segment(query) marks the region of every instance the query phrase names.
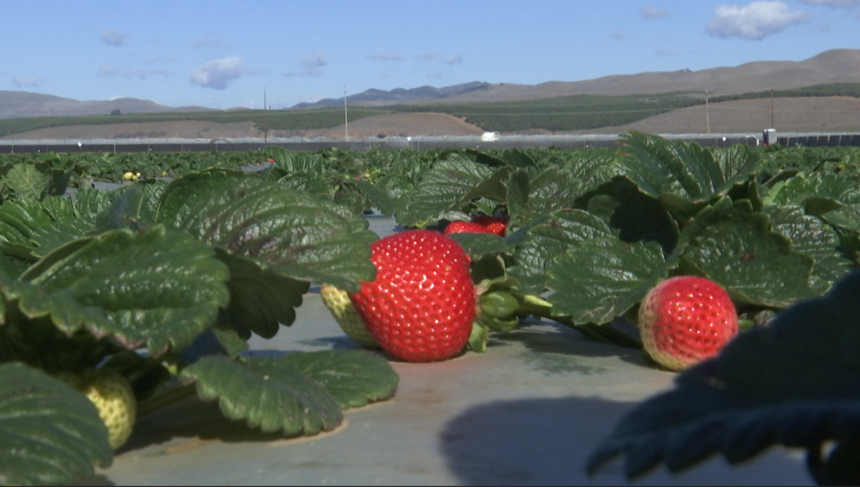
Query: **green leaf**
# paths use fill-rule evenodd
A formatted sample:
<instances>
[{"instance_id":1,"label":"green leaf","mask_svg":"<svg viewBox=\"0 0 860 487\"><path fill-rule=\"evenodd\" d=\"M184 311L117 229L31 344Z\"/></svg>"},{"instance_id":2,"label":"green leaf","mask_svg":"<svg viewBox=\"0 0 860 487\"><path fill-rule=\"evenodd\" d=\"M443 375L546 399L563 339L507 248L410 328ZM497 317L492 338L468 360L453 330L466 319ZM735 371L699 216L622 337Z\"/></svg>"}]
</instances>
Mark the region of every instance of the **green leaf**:
<instances>
[{"instance_id":1,"label":"green leaf","mask_svg":"<svg viewBox=\"0 0 860 487\"><path fill-rule=\"evenodd\" d=\"M0 166L0 196L4 201L19 199L37 201L49 194L62 194L68 181L69 175L61 171L54 172L49 165L43 164L18 163Z\"/></svg>"},{"instance_id":2,"label":"green leaf","mask_svg":"<svg viewBox=\"0 0 860 487\"><path fill-rule=\"evenodd\" d=\"M622 135L619 150L623 155L622 160L626 168L626 176L634 182L642 192L657 198L664 194L672 194L693 201L702 201L729 190L731 182L726 180L724 173L711 151L697 144L683 141L668 141L658 136L634 132Z\"/></svg>"},{"instance_id":3,"label":"green leaf","mask_svg":"<svg viewBox=\"0 0 860 487\"><path fill-rule=\"evenodd\" d=\"M369 403L386 399L393 395L399 382L399 377L387 360L377 355L364 351L321 351L315 352L289 354L279 359L284 363L292 366L301 371L311 380L322 387L338 400L342 408L346 409L364 406Z\"/></svg>"},{"instance_id":4,"label":"green leaf","mask_svg":"<svg viewBox=\"0 0 860 487\"><path fill-rule=\"evenodd\" d=\"M623 314L643 299L647 292L668 275L670 269L677 265L677 252L668 259L664 259L661 247L655 243L641 243L628 244L617 239L604 229L606 233L572 247L554 261L548 272L547 287L556 291L547 298L553 305L552 315L570 316L576 324L604 324Z\"/></svg>"},{"instance_id":5,"label":"green leaf","mask_svg":"<svg viewBox=\"0 0 860 487\"><path fill-rule=\"evenodd\" d=\"M388 194L388 193L377 186L367 181L361 180L353 182L361 192L380 213L385 216L390 216L394 214L395 208L394 202Z\"/></svg>"},{"instance_id":6,"label":"green leaf","mask_svg":"<svg viewBox=\"0 0 860 487\"><path fill-rule=\"evenodd\" d=\"M64 383L38 370L19 363L8 363L0 365L0 435L0 480L5 485L34 485L67 484L95 474L94 465L106 468L112 464L113 453L108 442L107 430L95 407L87 398Z\"/></svg>"},{"instance_id":7,"label":"green leaf","mask_svg":"<svg viewBox=\"0 0 860 487\"><path fill-rule=\"evenodd\" d=\"M686 245L686 249L681 256L682 264L692 266L700 273L722 285L737 302L780 308L785 307L797 300L820 295L828 288L823 283L810 279L814 264L813 258L794 251L790 239L771 230L771 222L766 214L752 211L749 201L743 200L734 203L728 198L724 198L700 212L681 233L679 245Z\"/></svg>"},{"instance_id":8,"label":"green leaf","mask_svg":"<svg viewBox=\"0 0 860 487\"><path fill-rule=\"evenodd\" d=\"M126 230L113 230L97 236L74 241L54 251L24 273L20 279L41 286L48 294L68 290L82 306L100 306L107 314L109 322L104 330L90 330L99 335L111 333L128 348L136 348L145 344L153 355L165 350L168 344L180 348L191 343L196 336L215 322L219 307L226 306L229 300L229 292L225 282L229 279L228 268L213 256L212 248L183 232L169 231L159 224L137 233ZM76 329L69 328L62 330L69 334Z\"/></svg>"},{"instance_id":9,"label":"green leaf","mask_svg":"<svg viewBox=\"0 0 860 487\"><path fill-rule=\"evenodd\" d=\"M186 380L194 380L201 400L219 400L220 409L229 419L244 420L252 427L259 428L264 432L273 432L282 430L286 436L314 435L322 431L332 430L342 422L342 411L337 399L299 370L282 359L262 358L247 358L237 362L224 356L206 356L183 370L181 377Z\"/></svg>"},{"instance_id":10,"label":"green leaf","mask_svg":"<svg viewBox=\"0 0 860 487\"><path fill-rule=\"evenodd\" d=\"M812 277L823 280L828 288L852 270L851 262L837 251L840 244L839 237L833 229L823 223L819 218L805 214L802 208L798 206L782 206L768 205L762 209L772 220L774 230L791 239L793 250L811 257L815 260Z\"/></svg>"},{"instance_id":11,"label":"green leaf","mask_svg":"<svg viewBox=\"0 0 860 487\"><path fill-rule=\"evenodd\" d=\"M500 176L506 173L496 172L484 165L473 162L460 154L453 153L448 159L436 162L429 171L423 174L415 189L409 193L409 204L407 208L401 208L395 215L399 224L406 227L410 227L423 220L438 219L442 214L460 207L467 194L470 199L492 195L498 197L503 188L501 180L490 179L495 174ZM509 171L506 167L499 171Z\"/></svg>"},{"instance_id":12,"label":"green leaf","mask_svg":"<svg viewBox=\"0 0 860 487\"><path fill-rule=\"evenodd\" d=\"M637 477L662 462L673 472L681 471L720 451L732 465L749 460L774 444L807 449L812 464L820 463L821 445L829 440L848 446L860 444L860 357L856 352L860 339L857 317L860 313L860 274L854 273L844 279L824 297L811 299L793 306L779 314L769 326L753 328L730 341L717 357L696 365L678 376L675 389L647 400L622 418L611 435L592 452L586 468L592 473L618 455L625 455L625 472L629 479ZM848 462L857 462L855 457L831 461L812 474L819 478L828 476L828 468L840 470ZM857 484L860 478L852 477L841 482Z\"/></svg>"},{"instance_id":13,"label":"green leaf","mask_svg":"<svg viewBox=\"0 0 860 487\"><path fill-rule=\"evenodd\" d=\"M31 239L38 229L49 226L53 223L50 216L38 201L26 200L13 200L4 202L0 207L0 250L8 255L23 259L32 259L32 251L35 246Z\"/></svg>"},{"instance_id":14,"label":"green leaf","mask_svg":"<svg viewBox=\"0 0 860 487\"><path fill-rule=\"evenodd\" d=\"M370 259L371 253L369 243L377 237L367 230L353 232L354 223L329 209L314 196L288 189L274 182L234 175L220 171L209 171L202 173L194 173L174 181L164 192L157 216L158 220L169 227L184 230L202 241L228 249L235 255L248 257L268 265L276 273L296 279L320 283L325 282L350 291L357 291L361 280L373 280L376 270Z\"/></svg>"},{"instance_id":15,"label":"green leaf","mask_svg":"<svg viewBox=\"0 0 860 487\"><path fill-rule=\"evenodd\" d=\"M251 331L264 338L271 338L278 332L280 325L291 325L296 319L295 309L302 304L302 295L308 291L310 283L283 276L264 268L253 260L235 255L222 248L216 248L216 257L227 265L230 276L227 285L230 291L230 301L225 313L230 325L245 339L250 338Z\"/></svg>"},{"instance_id":16,"label":"green leaf","mask_svg":"<svg viewBox=\"0 0 860 487\"><path fill-rule=\"evenodd\" d=\"M514 265L508 269L508 274L520 282L523 292L529 294L541 294L545 289L548 269L556 257L564 253L569 247L593 238L604 236L608 230L604 222L597 216L581 210L561 210L540 218L515 233L520 240L514 252Z\"/></svg>"}]
</instances>

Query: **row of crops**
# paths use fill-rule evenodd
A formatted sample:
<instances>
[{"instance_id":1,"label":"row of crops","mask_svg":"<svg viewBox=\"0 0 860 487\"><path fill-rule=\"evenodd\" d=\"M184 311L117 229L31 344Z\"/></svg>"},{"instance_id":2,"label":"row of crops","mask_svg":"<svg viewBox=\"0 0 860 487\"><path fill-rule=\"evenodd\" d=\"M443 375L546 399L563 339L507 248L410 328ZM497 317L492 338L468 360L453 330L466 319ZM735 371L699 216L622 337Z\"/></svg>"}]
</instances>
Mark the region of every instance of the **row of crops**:
<instances>
[{"instance_id":1,"label":"row of crops","mask_svg":"<svg viewBox=\"0 0 860 487\"><path fill-rule=\"evenodd\" d=\"M472 280L503 304L473 331L471 351L493 353L483 346L493 332L515 332L520 319L533 316L554 320L610 345L639 348L638 339L612 326L618 317L634 320L636 308L649 289L667 276L692 274L710 278L726 288L748 329L760 329L798 302L823 296L860 263L860 147L712 147L630 132L613 149L433 150L392 150L292 152L275 146L249 153L0 155L0 302L3 306L0 344L0 392L17 400L0 403L0 455L17 458L2 474L13 483L59 483L92 474L94 465L109 466L111 447L92 409L56 377L108 368L129 380L141 416L185 392L220 401L225 415L267 432L280 431L286 436L311 435L338 427L344 410L391 397L397 385L397 375L380 355L332 350L273 358L242 355L252 334L269 339L296 321L295 310L312 283L327 283L352 292L375 277L369 244L377 239L362 216L370 211L393 217L400 226L436 229L479 214L508 216L507 235L453 234L472 257ZM766 413L800 390L820 415L840 415L817 380L791 387L749 387L742 399L716 388L707 402L679 401L686 414L672 415L679 421L694 417L698 408L751 408L769 418L772 429L785 425ZM834 380L857 368L852 357L804 362L806 373ZM848 344L832 340L837 319L802 339L815 351ZM127 183L115 191L94 191L92 181ZM266 397L278 399L264 408L237 407ZM765 446L781 441L770 429L758 435ZM761 362L772 352L763 343L752 355ZM818 436L800 445L812 449L823 440ZM724 445L714 438L710 452Z\"/></svg>"}]
</instances>

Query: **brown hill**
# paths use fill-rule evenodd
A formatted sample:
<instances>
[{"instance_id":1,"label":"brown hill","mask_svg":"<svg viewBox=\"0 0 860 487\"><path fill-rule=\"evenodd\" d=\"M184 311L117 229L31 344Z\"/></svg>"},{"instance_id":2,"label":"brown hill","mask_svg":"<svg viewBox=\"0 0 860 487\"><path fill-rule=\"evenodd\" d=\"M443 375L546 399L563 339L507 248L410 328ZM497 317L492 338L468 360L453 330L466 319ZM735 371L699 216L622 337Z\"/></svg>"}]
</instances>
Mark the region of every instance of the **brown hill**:
<instances>
[{"instance_id":1,"label":"brown hill","mask_svg":"<svg viewBox=\"0 0 860 487\"><path fill-rule=\"evenodd\" d=\"M860 83L860 49L838 49L827 51L803 61L764 61L752 62L733 67L718 67L697 71L683 70L672 72L650 72L628 75L612 75L589 80L569 82L551 81L535 85L525 85L505 83L487 85L482 88L442 99L413 99L408 104L420 104L432 102L510 101L585 94L590 95L620 95L644 93L662 93L678 91L694 91L704 93L706 88L712 96L787 89L791 89L826 83ZM385 105L391 102L367 102L359 104L372 105Z\"/></svg>"}]
</instances>

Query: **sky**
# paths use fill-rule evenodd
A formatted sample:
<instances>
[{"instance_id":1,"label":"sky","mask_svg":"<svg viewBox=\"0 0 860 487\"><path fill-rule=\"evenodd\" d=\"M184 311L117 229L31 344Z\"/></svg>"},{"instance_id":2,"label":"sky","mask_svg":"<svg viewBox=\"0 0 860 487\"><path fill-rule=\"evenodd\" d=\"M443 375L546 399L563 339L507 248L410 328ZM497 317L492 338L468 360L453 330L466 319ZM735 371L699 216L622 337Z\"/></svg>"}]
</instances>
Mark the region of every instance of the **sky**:
<instances>
[{"instance_id":1,"label":"sky","mask_svg":"<svg viewBox=\"0 0 860 487\"><path fill-rule=\"evenodd\" d=\"M238 107L279 109L324 98L337 98L371 89L415 88L426 85L441 87L476 81L533 85L549 81L580 81L618 74L734 66L754 61L802 61L827 50L841 48L860 49L860 0L784 0L731 3L707 0L503 0L394 0L208 0L134 1L0 0L0 90L26 91L82 100L105 100L121 97L148 99L167 106L201 106L224 109Z\"/></svg>"}]
</instances>

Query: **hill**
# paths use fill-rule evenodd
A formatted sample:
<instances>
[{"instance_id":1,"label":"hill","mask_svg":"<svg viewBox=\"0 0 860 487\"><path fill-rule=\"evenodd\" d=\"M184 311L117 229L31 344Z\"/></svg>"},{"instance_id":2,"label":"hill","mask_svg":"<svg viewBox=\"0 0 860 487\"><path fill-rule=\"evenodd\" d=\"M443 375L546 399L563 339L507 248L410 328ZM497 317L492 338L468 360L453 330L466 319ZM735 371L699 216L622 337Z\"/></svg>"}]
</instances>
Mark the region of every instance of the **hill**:
<instances>
[{"instance_id":1,"label":"hill","mask_svg":"<svg viewBox=\"0 0 860 487\"><path fill-rule=\"evenodd\" d=\"M838 49L826 51L803 61L764 61L752 62L733 67L718 67L696 71L686 69L672 72L650 72L628 75L612 75L584 81L550 81L535 85L503 83L493 84L476 82L440 89L425 87L412 90L397 89L389 91L371 90L347 97L347 104L362 106L381 106L397 104L458 103L527 100L578 95L612 95L655 94L675 92L695 92L704 94L706 87L711 95L722 96L770 90L789 90L817 84L842 83L860 83L860 49ZM301 108L343 105L343 98L322 100L313 104L301 104Z\"/></svg>"},{"instance_id":2,"label":"hill","mask_svg":"<svg viewBox=\"0 0 860 487\"><path fill-rule=\"evenodd\" d=\"M106 115L118 110L122 113L187 112L195 112L212 110L204 107L181 107L177 108L164 106L151 101L133 98L120 98L103 101L82 101L50 95L20 91L10 91L0 90L0 118L11 118L57 116L74 116L99 114Z\"/></svg>"}]
</instances>

